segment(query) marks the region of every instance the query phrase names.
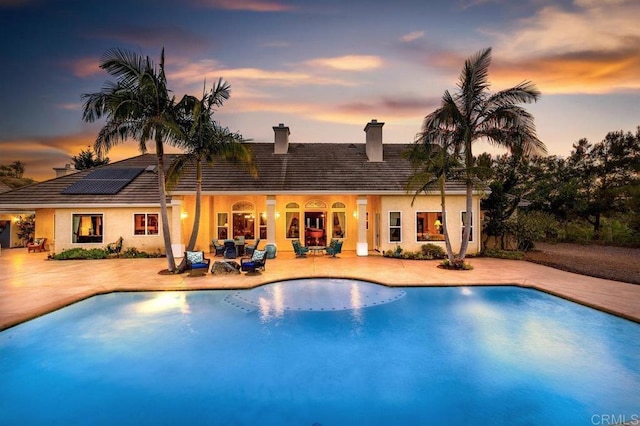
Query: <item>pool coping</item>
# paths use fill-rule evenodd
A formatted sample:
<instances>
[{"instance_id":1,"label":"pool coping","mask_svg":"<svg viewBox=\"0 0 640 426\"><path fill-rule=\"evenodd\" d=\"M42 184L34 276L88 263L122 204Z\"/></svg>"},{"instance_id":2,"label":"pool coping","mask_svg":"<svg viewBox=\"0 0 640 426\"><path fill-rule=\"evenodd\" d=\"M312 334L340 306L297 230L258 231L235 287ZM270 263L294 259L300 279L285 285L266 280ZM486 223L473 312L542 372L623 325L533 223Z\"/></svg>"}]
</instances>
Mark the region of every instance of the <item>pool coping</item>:
<instances>
[{"instance_id":1,"label":"pool coping","mask_svg":"<svg viewBox=\"0 0 640 426\"><path fill-rule=\"evenodd\" d=\"M293 254L283 253L270 262L266 272L250 276L246 275L189 277L188 274L163 276L157 273L167 264L165 259L126 259L71 261L46 261L46 255L33 256L17 252L7 256L5 249L0 257L0 267L8 272L8 279L0 281L0 332L22 323L94 296L119 292L162 291L240 290L253 288L271 283L304 278L336 278L361 280L391 287L453 287L476 286L513 286L536 290L635 322L640 324L640 285L588 277L528 262L486 258L475 258L470 260L474 267L473 271L450 271L437 268L439 261L418 261L383 258L379 256L358 257L355 253L346 253L340 258L312 256L307 259L296 259ZM29 267L33 262L40 268Z\"/></svg>"}]
</instances>

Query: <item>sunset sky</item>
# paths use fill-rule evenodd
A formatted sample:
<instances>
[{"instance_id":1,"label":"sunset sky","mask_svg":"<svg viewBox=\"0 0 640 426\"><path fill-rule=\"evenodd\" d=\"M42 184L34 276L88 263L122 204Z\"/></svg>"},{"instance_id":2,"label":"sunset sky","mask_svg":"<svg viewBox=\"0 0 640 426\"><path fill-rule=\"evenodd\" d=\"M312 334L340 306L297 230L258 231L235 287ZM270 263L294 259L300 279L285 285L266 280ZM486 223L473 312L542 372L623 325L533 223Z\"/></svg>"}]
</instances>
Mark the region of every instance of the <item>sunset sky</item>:
<instances>
[{"instance_id":1,"label":"sunset sky","mask_svg":"<svg viewBox=\"0 0 640 426\"><path fill-rule=\"evenodd\" d=\"M482 48L493 47L493 62L489 72L492 92L507 88L526 80L534 81L543 94L539 102L528 107L535 117L539 136L553 155L566 155L581 137L597 143L611 130L635 131L640 121L640 1L636 0L352 0L301 1L297 0L116 0L110 2L78 0L0 0L0 165L19 160L26 163L26 175L42 181L56 176L51 168L63 166L74 155L92 145L101 123L86 124L81 121L82 94L97 92L111 77L97 66L104 51L114 47L130 49L159 61L161 49L165 48L168 85L178 99L185 93L201 95L205 77L209 87L219 76L231 83L232 97L214 115L225 126L256 142L273 142L273 126L283 123L291 128L290 142L364 142L364 125L373 118L384 122L384 142L412 142L425 115L436 109L445 90L454 90L464 60ZM138 154L133 141L115 149L109 155L112 161ZM474 153L478 154L487 148L479 144Z\"/></svg>"}]
</instances>

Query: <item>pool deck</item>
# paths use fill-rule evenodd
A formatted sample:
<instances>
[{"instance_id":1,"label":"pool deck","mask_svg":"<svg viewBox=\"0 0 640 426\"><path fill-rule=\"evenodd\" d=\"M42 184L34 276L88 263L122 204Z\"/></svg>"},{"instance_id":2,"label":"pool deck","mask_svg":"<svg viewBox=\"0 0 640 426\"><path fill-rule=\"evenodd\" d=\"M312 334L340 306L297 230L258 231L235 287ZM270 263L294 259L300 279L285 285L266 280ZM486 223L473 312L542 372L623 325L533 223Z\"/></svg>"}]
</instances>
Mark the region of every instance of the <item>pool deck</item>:
<instances>
[{"instance_id":1,"label":"pool deck","mask_svg":"<svg viewBox=\"0 0 640 426\"><path fill-rule=\"evenodd\" d=\"M157 272L166 269L166 259L126 259L59 261L47 260L47 253L27 253L27 249L3 249L0 254L0 331L94 295L120 291L230 289L246 289L273 282L291 279L318 277L349 278L365 280L391 286L444 286L515 285L540 290L635 321L640 323L640 285L618 282L575 274L528 262L486 258L467 259L475 268L470 271L451 271L438 268L439 261L417 261L385 258L375 255L360 257L353 252L344 252L337 258L321 255L310 255L305 258L296 258L292 252L278 253L277 258L267 260L266 271L255 275L206 275L192 278L188 274L174 275L162 275ZM212 262L222 259L209 254Z\"/></svg>"}]
</instances>

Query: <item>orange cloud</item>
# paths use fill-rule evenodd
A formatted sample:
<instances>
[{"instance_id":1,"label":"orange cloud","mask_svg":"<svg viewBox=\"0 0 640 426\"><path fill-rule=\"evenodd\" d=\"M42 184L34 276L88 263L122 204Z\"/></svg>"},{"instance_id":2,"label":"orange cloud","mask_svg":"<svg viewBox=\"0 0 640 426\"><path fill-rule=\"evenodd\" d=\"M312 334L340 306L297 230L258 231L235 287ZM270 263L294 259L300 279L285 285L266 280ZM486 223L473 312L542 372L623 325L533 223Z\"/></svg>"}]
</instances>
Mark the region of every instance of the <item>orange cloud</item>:
<instances>
[{"instance_id":1,"label":"orange cloud","mask_svg":"<svg viewBox=\"0 0 640 426\"><path fill-rule=\"evenodd\" d=\"M640 90L640 50L630 50L607 54L599 52L585 52L568 55L553 55L510 62L495 61L490 72L492 83L497 87L511 86L525 79L533 81L543 93L583 93L600 94L621 91Z\"/></svg>"},{"instance_id":2,"label":"orange cloud","mask_svg":"<svg viewBox=\"0 0 640 426\"><path fill-rule=\"evenodd\" d=\"M605 93L640 89L640 76L638 72L640 61L640 26L636 25L640 13L640 3L634 0L574 0L574 8L564 9L558 6L549 6L542 9L535 15L518 23L517 28L498 36L500 42L495 50L494 63L502 63L497 67L492 67L492 77L498 67L502 78L513 72L518 72L520 76L536 82L544 92L561 93Z\"/></svg>"},{"instance_id":3,"label":"orange cloud","mask_svg":"<svg viewBox=\"0 0 640 426\"><path fill-rule=\"evenodd\" d=\"M88 131L83 133L46 138L9 140L0 142L0 149L3 153L2 164L9 164L15 161L23 161L26 165L25 176L39 181L51 179L55 177L54 167L62 167L66 164L72 164L71 158L87 148L92 148L98 131ZM122 160L140 154L136 140L115 146L107 155L111 162ZM179 151L168 146L165 152L170 153ZM148 145L149 152L154 152L153 144Z\"/></svg>"},{"instance_id":4,"label":"orange cloud","mask_svg":"<svg viewBox=\"0 0 640 426\"><path fill-rule=\"evenodd\" d=\"M255 91L254 86L264 86L268 87L279 86L320 85L347 86L356 84L343 79L328 77L305 71L268 70L256 68L221 68L218 62L211 60L204 60L197 62L187 62L179 61L172 63L171 69L167 72L169 80L179 94L182 91L196 95L202 94L203 81L206 77L209 86L220 77L232 85L232 96L236 96L236 93Z\"/></svg>"}]
</instances>

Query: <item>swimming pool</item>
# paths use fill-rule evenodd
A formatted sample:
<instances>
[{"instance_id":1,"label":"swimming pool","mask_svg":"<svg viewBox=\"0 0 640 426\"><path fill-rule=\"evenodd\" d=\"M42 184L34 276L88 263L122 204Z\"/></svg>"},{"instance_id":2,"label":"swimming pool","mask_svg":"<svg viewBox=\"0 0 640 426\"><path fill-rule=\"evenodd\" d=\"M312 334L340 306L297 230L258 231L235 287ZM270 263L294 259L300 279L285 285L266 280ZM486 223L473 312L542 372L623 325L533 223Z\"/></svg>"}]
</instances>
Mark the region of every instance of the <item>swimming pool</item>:
<instances>
[{"instance_id":1,"label":"swimming pool","mask_svg":"<svg viewBox=\"0 0 640 426\"><path fill-rule=\"evenodd\" d=\"M97 296L0 333L0 424L68 423L117 424L343 424L543 424L547 425L598 424L605 415L628 421L640 418L640 325L533 290L511 287L390 288L357 281L312 279L283 282L243 291L212 291L121 293Z\"/></svg>"}]
</instances>

